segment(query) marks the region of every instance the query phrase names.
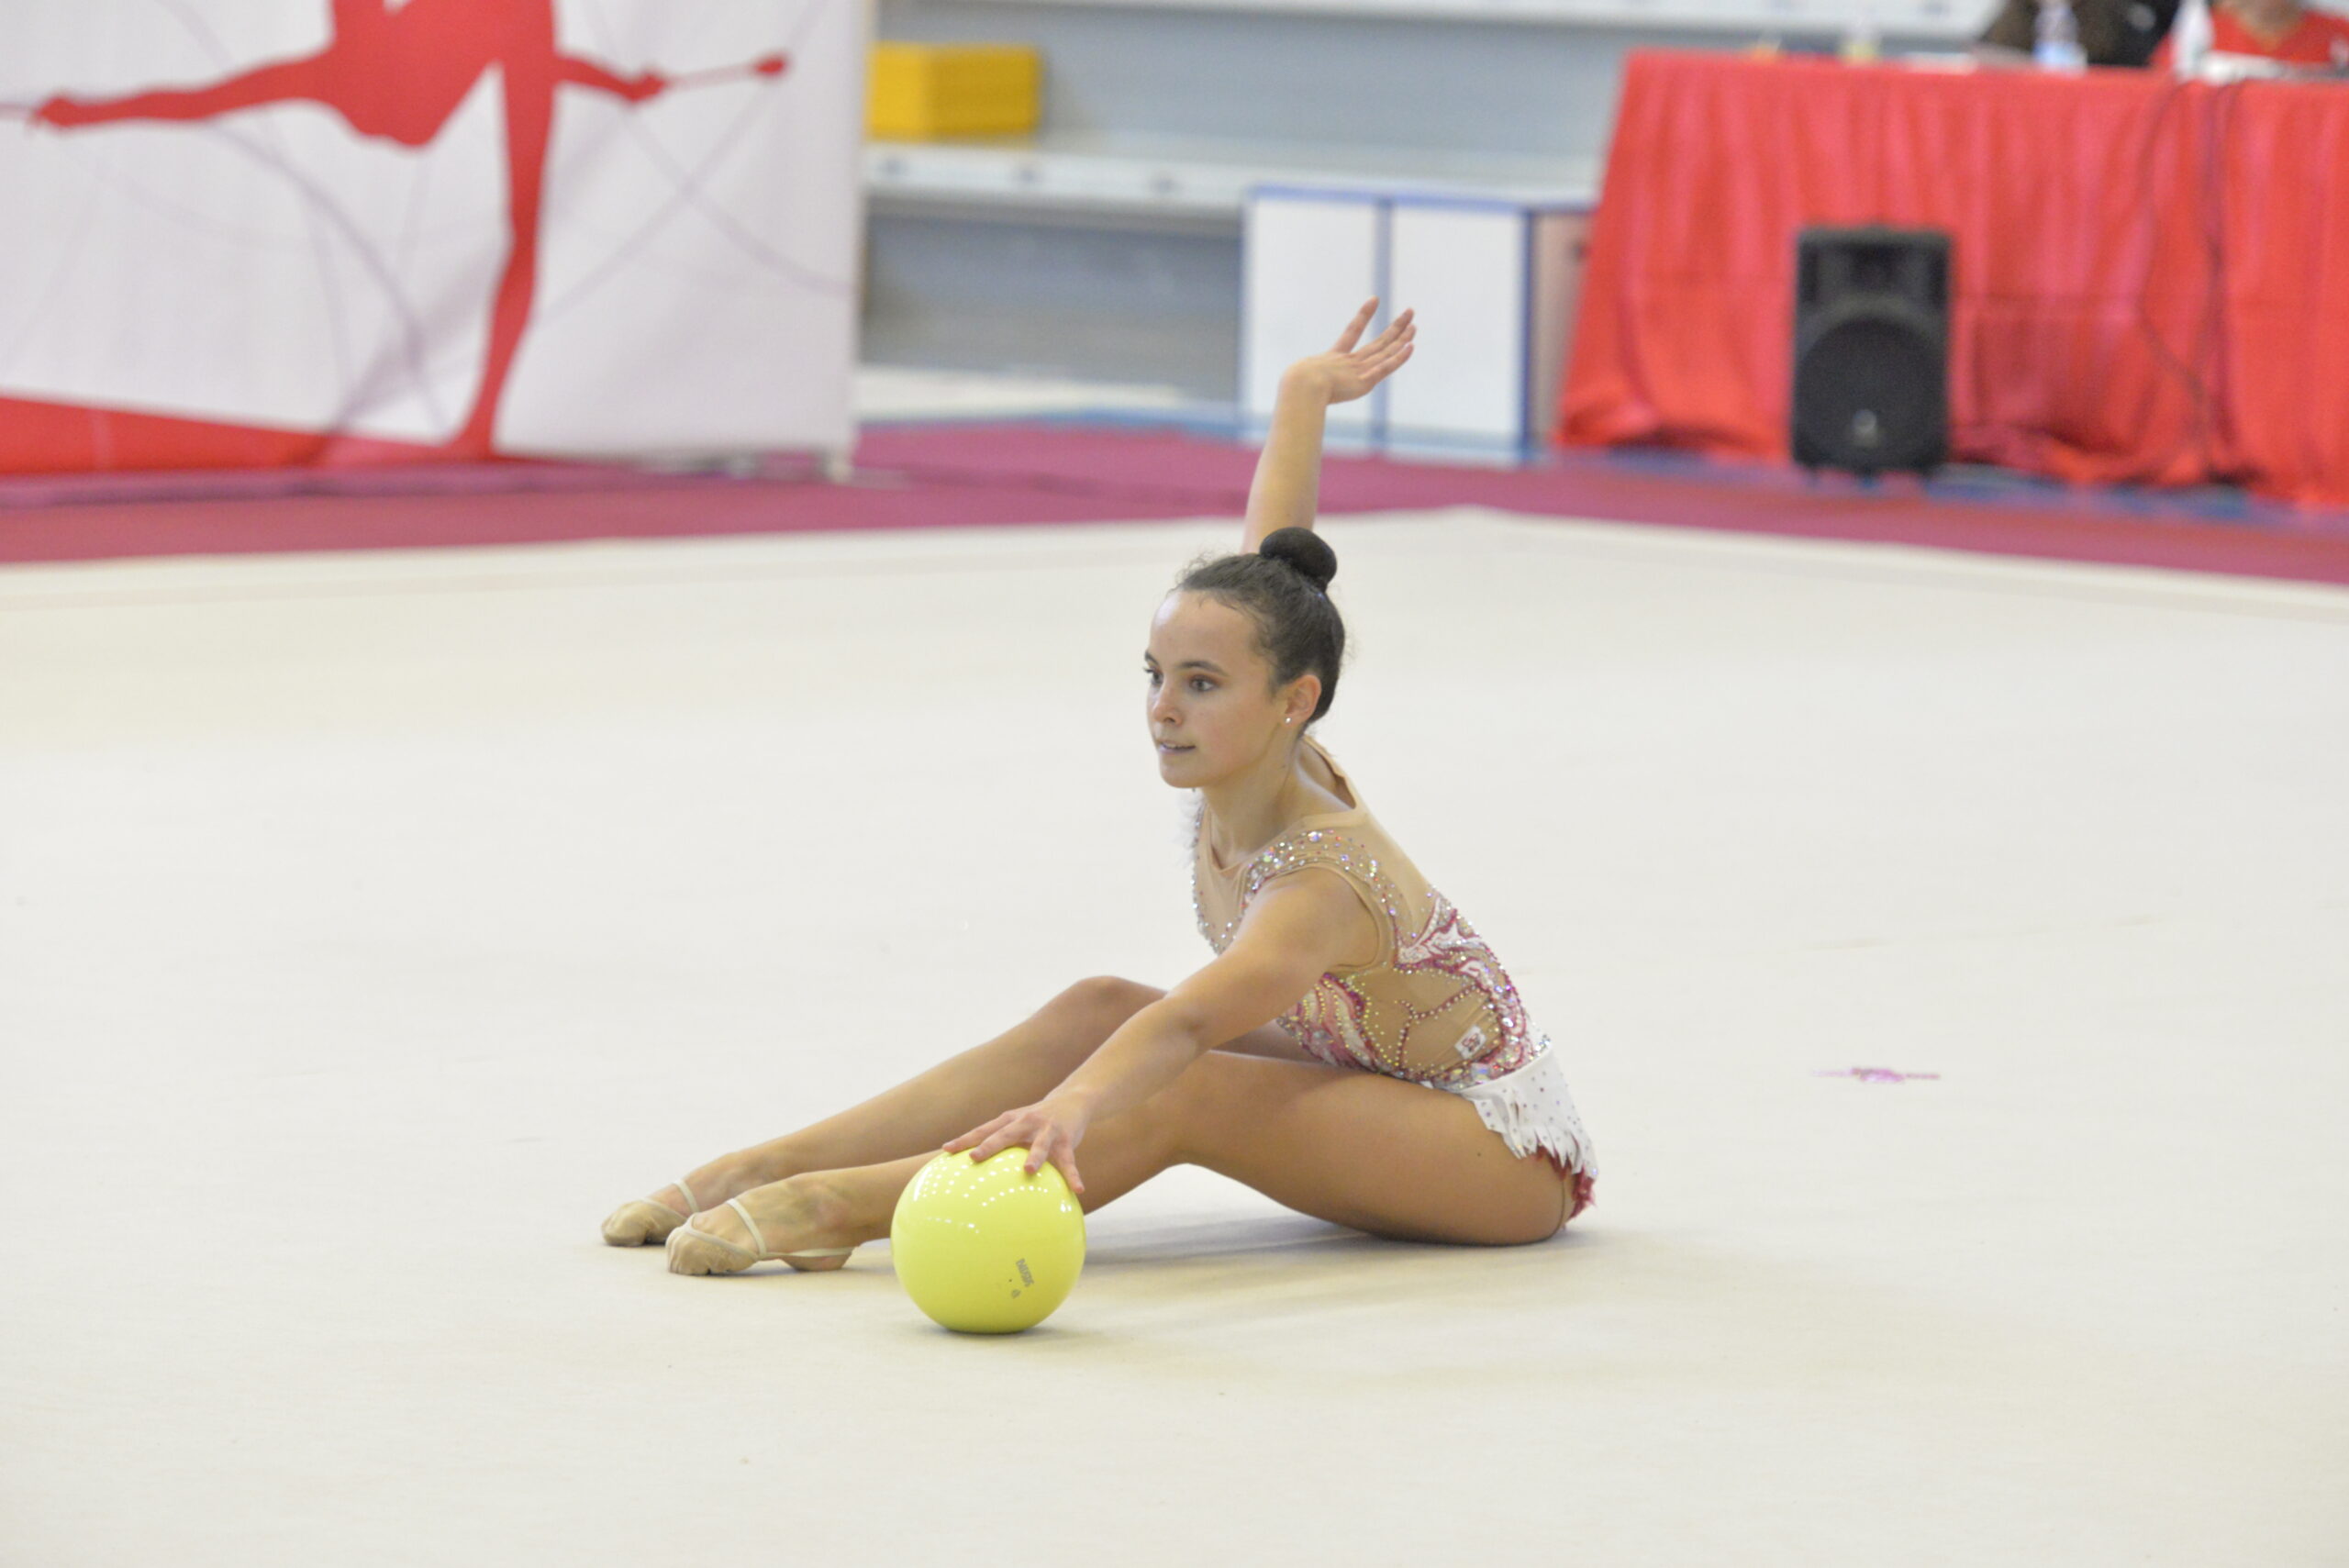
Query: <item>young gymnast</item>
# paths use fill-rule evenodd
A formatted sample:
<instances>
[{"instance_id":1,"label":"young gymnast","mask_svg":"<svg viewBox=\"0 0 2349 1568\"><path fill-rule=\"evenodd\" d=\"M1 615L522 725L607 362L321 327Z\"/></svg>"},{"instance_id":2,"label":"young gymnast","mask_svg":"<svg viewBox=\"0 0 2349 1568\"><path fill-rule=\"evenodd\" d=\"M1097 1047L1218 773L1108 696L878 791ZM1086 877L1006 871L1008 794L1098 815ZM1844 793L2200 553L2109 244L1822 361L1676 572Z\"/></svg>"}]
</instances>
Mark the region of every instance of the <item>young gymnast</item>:
<instances>
[{"instance_id":1,"label":"young gymnast","mask_svg":"<svg viewBox=\"0 0 2349 1568\"><path fill-rule=\"evenodd\" d=\"M1030 1173L1052 1162L1091 1213L1172 1165L1200 1164L1310 1216L1387 1238L1494 1246L1548 1239L1591 1201L1596 1168L1558 1058L1492 951L1381 829L1351 779L1307 732L1334 696L1345 633L1325 590L1337 566L1330 546L1312 532L1326 406L1363 396L1410 357L1415 330L1410 311L1361 348L1376 301L1360 309L1330 353L1304 359L1285 373L1249 500L1242 552L1195 565L1156 610L1144 655L1148 722L1163 781L1199 793L1193 860L1195 912L1216 958L1169 993L1119 977L1081 980L1016 1027L852 1109L769 1142L716 1159L605 1221L603 1238L617 1247L666 1240L673 1273L732 1273L774 1258L803 1270L837 1269L860 1242L886 1236L902 1188L941 1149L982 1158L1022 1145Z\"/></svg>"}]
</instances>

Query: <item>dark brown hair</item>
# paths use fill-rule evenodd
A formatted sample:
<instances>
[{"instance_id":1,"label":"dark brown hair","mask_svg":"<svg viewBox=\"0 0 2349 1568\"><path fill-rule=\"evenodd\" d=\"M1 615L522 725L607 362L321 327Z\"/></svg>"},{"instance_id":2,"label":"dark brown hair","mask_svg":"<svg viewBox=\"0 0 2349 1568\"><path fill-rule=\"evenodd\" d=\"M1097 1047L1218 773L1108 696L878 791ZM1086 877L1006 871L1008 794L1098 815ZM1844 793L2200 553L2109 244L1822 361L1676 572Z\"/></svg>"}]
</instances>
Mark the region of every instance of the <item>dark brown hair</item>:
<instances>
[{"instance_id":1,"label":"dark brown hair","mask_svg":"<svg viewBox=\"0 0 2349 1568\"><path fill-rule=\"evenodd\" d=\"M1332 705L1346 639L1342 619L1325 592L1338 569L1334 550L1310 529L1290 527L1267 534L1256 552L1227 555L1193 564L1177 584L1178 591L1206 595L1248 616L1256 627L1255 648L1272 665L1275 689L1311 672L1321 679L1319 700L1308 724L1319 719Z\"/></svg>"}]
</instances>

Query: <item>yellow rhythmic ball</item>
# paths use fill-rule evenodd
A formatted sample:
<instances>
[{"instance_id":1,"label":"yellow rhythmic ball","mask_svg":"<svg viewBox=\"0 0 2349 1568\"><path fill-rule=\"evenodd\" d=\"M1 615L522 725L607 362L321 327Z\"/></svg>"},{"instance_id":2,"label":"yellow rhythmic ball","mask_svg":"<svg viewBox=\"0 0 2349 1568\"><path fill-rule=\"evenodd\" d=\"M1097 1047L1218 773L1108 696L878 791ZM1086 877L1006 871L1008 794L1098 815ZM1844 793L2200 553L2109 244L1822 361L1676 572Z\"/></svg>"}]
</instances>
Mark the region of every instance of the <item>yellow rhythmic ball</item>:
<instances>
[{"instance_id":1,"label":"yellow rhythmic ball","mask_svg":"<svg viewBox=\"0 0 2349 1568\"><path fill-rule=\"evenodd\" d=\"M916 1174L900 1195L890 1230L894 1270L901 1285L924 1314L949 1329L979 1334L1025 1330L1059 1307L1077 1281L1086 1249L1083 1209L1056 1167L1047 1162L1030 1176L1023 1168L1030 1151L1014 1145L975 1163L967 1151L940 1153Z\"/></svg>"}]
</instances>

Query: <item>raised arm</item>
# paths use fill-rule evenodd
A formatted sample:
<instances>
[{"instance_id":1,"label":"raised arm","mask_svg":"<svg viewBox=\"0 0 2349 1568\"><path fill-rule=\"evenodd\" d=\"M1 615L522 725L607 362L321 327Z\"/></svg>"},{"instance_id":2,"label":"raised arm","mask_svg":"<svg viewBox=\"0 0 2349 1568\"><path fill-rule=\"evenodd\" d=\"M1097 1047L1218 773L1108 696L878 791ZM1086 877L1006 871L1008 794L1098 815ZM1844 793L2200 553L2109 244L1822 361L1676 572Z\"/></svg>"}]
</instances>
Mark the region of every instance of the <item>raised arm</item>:
<instances>
[{"instance_id":1,"label":"raised arm","mask_svg":"<svg viewBox=\"0 0 2349 1568\"><path fill-rule=\"evenodd\" d=\"M1409 358L1416 329L1412 311L1406 309L1375 339L1357 349L1379 303L1373 297L1359 309L1330 351L1298 361L1284 373L1250 494L1243 531L1243 551L1254 551L1265 536L1284 527L1311 528L1317 513L1319 468L1327 406L1362 397Z\"/></svg>"}]
</instances>

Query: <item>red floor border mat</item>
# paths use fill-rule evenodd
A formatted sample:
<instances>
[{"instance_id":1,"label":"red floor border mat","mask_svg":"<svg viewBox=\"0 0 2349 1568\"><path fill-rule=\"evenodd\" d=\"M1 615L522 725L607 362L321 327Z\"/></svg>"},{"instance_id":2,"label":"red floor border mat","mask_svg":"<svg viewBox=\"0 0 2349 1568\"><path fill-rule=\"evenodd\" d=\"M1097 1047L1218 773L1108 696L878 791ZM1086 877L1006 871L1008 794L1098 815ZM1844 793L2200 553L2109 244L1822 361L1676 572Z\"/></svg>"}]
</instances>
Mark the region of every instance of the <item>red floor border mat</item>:
<instances>
[{"instance_id":1,"label":"red floor border mat","mask_svg":"<svg viewBox=\"0 0 2349 1568\"><path fill-rule=\"evenodd\" d=\"M55 476L0 481L0 562L64 562L174 555L481 545L842 529L981 527L1240 515L1255 461L1253 448L1230 440L1158 430L1023 423L907 426L871 429L859 446L857 482L835 485L792 462L771 462L740 477L657 473L611 465L512 462L392 469ZM1657 464L1598 454L1520 470L1428 464L1332 454L1325 462L1320 501L1326 514L1476 505L1522 514L1678 526L1744 533L1902 543L1990 553L2349 584L2349 515L2237 508L2238 515L2147 514L2090 491L1961 500L1916 482L1809 481L1787 471Z\"/></svg>"}]
</instances>

